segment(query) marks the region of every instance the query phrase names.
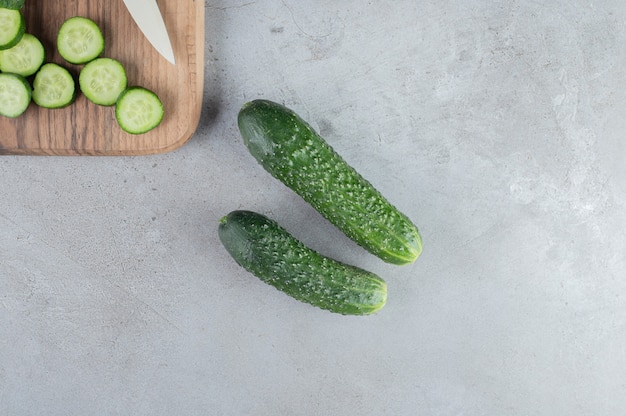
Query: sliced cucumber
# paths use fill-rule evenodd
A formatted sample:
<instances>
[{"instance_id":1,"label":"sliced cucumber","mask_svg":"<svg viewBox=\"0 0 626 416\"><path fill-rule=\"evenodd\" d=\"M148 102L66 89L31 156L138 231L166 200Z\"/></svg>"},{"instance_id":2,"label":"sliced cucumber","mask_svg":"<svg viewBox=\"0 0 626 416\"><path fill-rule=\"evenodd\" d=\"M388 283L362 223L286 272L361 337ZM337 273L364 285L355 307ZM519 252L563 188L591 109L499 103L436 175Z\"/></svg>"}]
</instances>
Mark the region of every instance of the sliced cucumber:
<instances>
[{"instance_id":1,"label":"sliced cucumber","mask_svg":"<svg viewBox=\"0 0 626 416\"><path fill-rule=\"evenodd\" d=\"M104 37L98 25L92 20L88 18L80 16L76 16L68 19L61 25L57 37L57 48L60 55L68 62L74 64L84 64L98 57L104 51Z\"/></svg>"},{"instance_id":2,"label":"sliced cucumber","mask_svg":"<svg viewBox=\"0 0 626 416\"><path fill-rule=\"evenodd\" d=\"M116 106L116 118L118 123L123 130L131 134L143 134L153 129L159 125L163 119L164 111L163 104L157 95L152 91L142 87L128 87L119 97Z\"/></svg>"},{"instance_id":3,"label":"sliced cucumber","mask_svg":"<svg viewBox=\"0 0 626 416\"><path fill-rule=\"evenodd\" d=\"M298 300L332 312L348 315L369 315L379 310L385 305L387 298L387 286L384 280L372 273L351 265L345 264L324 256L309 248L274 221L260 214L249 211L234 211L220 220L218 231L220 240L228 252L238 264L266 283Z\"/></svg>"},{"instance_id":4,"label":"sliced cucumber","mask_svg":"<svg viewBox=\"0 0 626 416\"><path fill-rule=\"evenodd\" d=\"M0 50L0 69L2 72L15 73L27 77L38 71L45 59L45 50L40 40L35 36L26 32L17 44L10 49Z\"/></svg>"},{"instance_id":5,"label":"sliced cucumber","mask_svg":"<svg viewBox=\"0 0 626 416\"><path fill-rule=\"evenodd\" d=\"M24 77L16 74L2 73L0 76L0 115L7 117L14 118L19 116L25 112L30 103L32 90L30 85Z\"/></svg>"},{"instance_id":6,"label":"sliced cucumber","mask_svg":"<svg viewBox=\"0 0 626 416\"><path fill-rule=\"evenodd\" d=\"M24 6L25 0L0 0L0 8L3 8L17 10L21 9Z\"/></svg>"},{"instance_id":7,"label":"sliced cucumber","mask_svg":"<svg viewBox=\"0 0 626 416\"><path fill-rule=\"evenodd\" d=\"M48 108L60 108L65 107L73 102L76 94L76 87L74 79L68 70L55 63L48 63L43 65L36 75L33 82L33 101L41 107Z\"/></svg>"},{"instance_id":8,"label":"sliced cucumber","mask_svg":"<svg viewBox=\"0 0 626 416\"><path fill-rule=\"evenodd\" d=\"M24 17L20 11L0 6L0 50L8 49L16 45L21 39L25 32L25 21Z\"/></svg>"},{"instance_id":9,"label":"sliced cucumber","mask_svg":"<svg viewBox=\"0 0 626 416\"><path fill-rule=\"evenodd\" d=\"M97 58L84 66L79 75L79 82L80 88L84 95L91 101L96 104L106 106L114 105L120 95L127 88L127 78L125 69L119 61L109 58Z\"/></svg>"}]
</instances>

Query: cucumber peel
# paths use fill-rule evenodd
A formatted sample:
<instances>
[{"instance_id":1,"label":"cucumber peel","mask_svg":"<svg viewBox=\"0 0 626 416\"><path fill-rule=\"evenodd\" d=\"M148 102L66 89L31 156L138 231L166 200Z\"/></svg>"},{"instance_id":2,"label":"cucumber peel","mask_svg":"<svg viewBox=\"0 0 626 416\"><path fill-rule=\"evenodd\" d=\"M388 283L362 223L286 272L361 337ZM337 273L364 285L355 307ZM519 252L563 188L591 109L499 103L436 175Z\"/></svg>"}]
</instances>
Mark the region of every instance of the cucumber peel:
<instances>
[{"instance_id":1,"label":"cucumber peel","mask_svg":"<svg viewBox=\"0 0 626 416\"><path fill-rule=\"evenodd\" d=\"M238 264L261 280L299 301L336 313L346 315L367 315L375 313L385 306L387 298L387 286L384 280L375 274L354 266L331 259L309 248L276 222L261 214L237 209L219 220L219 239L228 252Z\"/></svg>"},{"instance_id":2,"label":"cucumber peel","mask_svg":"<svg viewBox=\"0 0 626 416\"><path fill-rule=\"evenodd\" d=\"M0 0L0 8L3 8L17 10L21 9L24 6L25 0Z\"/></svg>"},{"instance_id":3,"label":"cucumber peel","mask_svg":"<svg viewBox=\"0 0 626 416\"><path fill-rule=\"evenodd\" d=\"M370 252L387 262L399 265L413 263L419 256L422 250L422 240L417 228L406 215L402 213L352 167L307 123L293 111L282 105L268 100L254 100L243 105L238 116L238 125L246 147L263 168L294 191L350 238Z\"/></svg>"}]
</instances>

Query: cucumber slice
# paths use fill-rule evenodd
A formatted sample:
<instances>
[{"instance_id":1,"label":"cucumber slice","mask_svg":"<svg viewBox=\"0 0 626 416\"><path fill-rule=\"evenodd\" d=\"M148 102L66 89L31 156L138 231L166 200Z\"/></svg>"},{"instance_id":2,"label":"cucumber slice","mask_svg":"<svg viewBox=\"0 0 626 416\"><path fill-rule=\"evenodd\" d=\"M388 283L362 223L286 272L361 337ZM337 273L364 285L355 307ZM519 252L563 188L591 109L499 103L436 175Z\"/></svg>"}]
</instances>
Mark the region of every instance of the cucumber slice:
<instances>
[{"instance_id":1,"label":"cucumber slice","mask_svg":"<svg viewBox=\"0 0 626 416\"><path fill-rule=\"evenodd\" d=\"M33 82L33 101L41 107L48 108L61 108L67 106L73 102L76 94L76 87L74 79L68 70L57 64L53 63L48 63L43 65L36 75Z\"/></svg>"},{"instance_id":2,"label":"cucumber slice","mask_svg":"<svg viewBox=\"0 0 626 416\"><path fill-rule=\"evenodd\" d=\"M154 92L142 87L129 87L119 96L116 106L116 118L118 123L123 130L131 134L143 134L153 129L159 125L163 119L164 111L163 105L160 99Z\"/></svg>"},{"instance_id":3,"label":"cucumber slice","mask_svg":"<svg viewBox=\"0 0 626 416\"><path fill-rule=\"evenodd\" d=\"M16 45L21 39L25 32L25 21L24 17L20 11L9 8L3 8L0 5L0 50L8 49Z\"/></svg>"},{"instance_id":4,"label":"cucumber slice","mask_svg":"<svg viewBox=\"0 0 626 416\"><path fill-rule=\"evenodd\" d=\"M114 105L120 95L127 88L127 79L126 72L123 66L119 61L109 58L97 58L84 66L79 75L79 86L84 95L91 101L96 104L106 106Z\"/></svg>"},{"instance_id":5,"label":"cucumber slice","mask_svg":"<svg viewBox=\"0 0 626 416\"><path fill-rule=\"evenodd\" d=\"M17 44L10 49L0 50L0 71L5 72L18 74L26 77L32 75L41 67L45 59L45 50L40 40L32 34L25 33Z\"/></svg>"},{"instance_id":6,"label":"cucumber slice","mask_svg":"<svg viewBox=\"0 0 626 416\"><path fill-rule=\"evenodd\" d=\"M14 118L19 116L25 112L31 102L32 92L32 88L25 78L16 74L2 73L0 76L0 115L7 117Z\"/></svg>"},{"instance_id":7,"label":"cucumber slice","mask_svg":"<svg viewBox=\"0 0 626 416\"><path fill-rule=\"evenodd\" d=\"M0 0L0 8L3 8L17 10L21 9L24 6L25 0Z\"/></svg>"},{"instance_id":8,"label":"cucumber slice","mask_svg":"<svg viewBox=\"0 0 626 416\"><path fill-rule=\"evenodd\" d=\"M79 16L68 18L61 26L57 36L57 48L60 55L68 62L74 64L84 64L98 57L104 51L104 37L98 25L92 20L88 18Z\"/></svg>"}]
</instances>

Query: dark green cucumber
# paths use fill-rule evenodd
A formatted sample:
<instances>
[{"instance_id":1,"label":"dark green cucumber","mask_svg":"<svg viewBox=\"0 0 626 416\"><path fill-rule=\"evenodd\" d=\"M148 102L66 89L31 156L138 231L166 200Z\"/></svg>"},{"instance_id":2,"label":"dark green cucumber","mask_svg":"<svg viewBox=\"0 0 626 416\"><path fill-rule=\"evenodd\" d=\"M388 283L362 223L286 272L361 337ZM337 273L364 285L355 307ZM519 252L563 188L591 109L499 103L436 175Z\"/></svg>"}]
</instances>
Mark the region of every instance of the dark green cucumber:
<instances>
[{"instance_id":1,"label":"dark green cucumber","mask_svg":"<svg viewBox=\"0 0 626 416\"><path fill-rule=\"evenodd\" d=\"M266 100L256 100L245 104L239 112L238 125L246 146L259 163L271 174L293 190L354 241L384 261L395 264L406 264L414 262L422 252L422 240L417 228L410 219L396 208L338 154L319 134L294 112L282 105Z\"/></svg>"},{"instance_id":2,"label":"dark green cucumber","mask_svg":"<svg viewBox=\"0 0 626 416\"><path fill-rule=\"evenodd\" d=\"M387 294L387 284L378 276L365 270L330 259L307 247L274 221L256 212L239 210L232 212L219 221L219 238L226 249L238 264L268 284L298 300L332 312L347 315L369 315L379 310L386 304Z\"/></svg>"},{"instance_id":3,"label":"dark green cucumber","mask_svg":"<svg viewBox=\"0 0 626 416\"><path fill-rule=\"evenodd\" d=\"M17 10L21 9L24 6L25 0L0 0L0 8L3 8Z\"/></svg>"}]
</instances>

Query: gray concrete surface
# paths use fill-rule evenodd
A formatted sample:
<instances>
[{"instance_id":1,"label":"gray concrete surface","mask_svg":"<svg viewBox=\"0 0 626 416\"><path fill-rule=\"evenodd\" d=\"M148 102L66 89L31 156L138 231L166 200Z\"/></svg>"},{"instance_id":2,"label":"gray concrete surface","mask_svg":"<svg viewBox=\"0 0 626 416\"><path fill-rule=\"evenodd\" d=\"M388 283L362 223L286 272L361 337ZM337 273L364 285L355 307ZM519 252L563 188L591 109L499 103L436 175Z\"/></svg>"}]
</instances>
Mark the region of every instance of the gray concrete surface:
<instances>
[{"instance_id":1,"label":"gray concrete surface","mask_svg":"<svg viewBox=\"0 0 626 416\"><path fill-rule=\"evenodd\" d=\"M202 120L194 138L180 150L159 156L118 158L0 157L0 415L469 415L623 415L626 404L626 120L626 5L621 1L356 1L206 1L206 85ZM235 122L238 109L247 100L261 97L283 102L309 120L345 158L420 226L426 246L415 265L400 267L384 264L346 239L300 199L261 169L243 147ZM380 313L369 317L342 317L296 302L257 280L236 266L219 243L216 230L219 217L237 208L253 209L275 218L308 245L338 259L372 270L388 280L390 301Z\"/></svg>"}]
</instances>

